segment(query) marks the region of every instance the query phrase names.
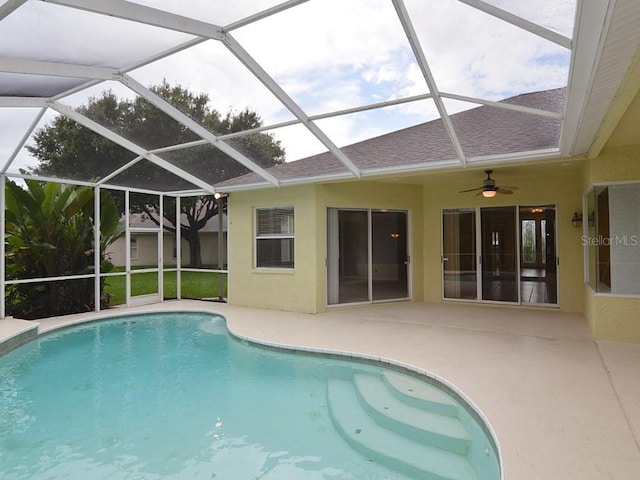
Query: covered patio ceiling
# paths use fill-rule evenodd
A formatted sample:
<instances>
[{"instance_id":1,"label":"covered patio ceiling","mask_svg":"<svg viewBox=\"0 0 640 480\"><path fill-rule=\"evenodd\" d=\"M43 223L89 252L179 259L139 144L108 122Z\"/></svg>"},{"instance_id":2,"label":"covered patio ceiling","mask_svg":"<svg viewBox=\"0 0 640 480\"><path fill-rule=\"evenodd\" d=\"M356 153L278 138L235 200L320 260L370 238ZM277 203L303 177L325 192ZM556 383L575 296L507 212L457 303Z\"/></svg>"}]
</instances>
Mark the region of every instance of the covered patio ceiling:
<instances>
[{"instance_id":1,"label":"covered patio ceiling","mask_svg":"<svg viewBox=\"0 0 640 480\"><path fill-rule=\"evenodd\" d=\"M15 177L48 178L34 173L38 162L26 151L33 134L61 114L131 152L128 161L105 165L90 178L70 176L63 181L116 188L135 188L181 194L216 191L216 184L228 178L216 178L208 160L197 163L182 160L205 148L216 148L274 187L285 183L242 147L243 137L267 132L285 148L287 162L327 152L340 163L343 178L360 178L368 173L352 161L343 146L438 119L455 156L434 163L439 169L574 156L588 152L638 46L638 27L639 2L592 1L420 0L246 0L230 2L150 0L0 0L0 173ZM558 147L473 157L466 153L450 115L480 106L521 112L543 121L552 118L561 123ZM77 109L108 89L122 99L144 98L160 113L196 135L196 140L176 145L146 145L144 140L128 138ZM163 82L208 95L213 108L222 113L249 109L261 115L261 127L223 134L206 128L150 88ZM527 93L566 87L563 111L533 108L500 100ZM124 172L136 165L170 172L174 181L159 185L150 184L151 175L122 182ZM406 172L407 168L397 164L384 172Z\"/></svg>"}]
</instances>

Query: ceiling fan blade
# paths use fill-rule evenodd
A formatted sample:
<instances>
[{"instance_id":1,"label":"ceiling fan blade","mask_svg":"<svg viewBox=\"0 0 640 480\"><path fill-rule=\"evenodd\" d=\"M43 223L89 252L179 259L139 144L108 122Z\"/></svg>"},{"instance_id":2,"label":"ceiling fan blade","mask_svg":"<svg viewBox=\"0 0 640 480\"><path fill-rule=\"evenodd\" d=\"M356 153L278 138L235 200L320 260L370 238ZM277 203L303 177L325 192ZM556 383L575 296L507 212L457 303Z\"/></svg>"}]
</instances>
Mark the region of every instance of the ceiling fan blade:
<instances>
[{"instance_id":1,"label":"ceiling fan blade","mask_svg":"<svg viewBox=\"0 0 640 480\"><path fill-rule=\"evenodd\" d=\"M512 189L511 191L511 188L505 187L497 187L496 189L497 193L504 194L512 194L514 193Z\"/></svg>"},{"instance_id":2,"label":"ceiling fan blade","mask_svg":"<svg viewBox=\"0 0 640 480\"><path fill-rule=\"evenodd\" d=\"M479 187L477 188L466 190L460 191L457 193L464 193L476 191L485 189L483 188L485 187Z\"/></svg>"},{"instance_id":3,"label":"ceiling fan blade","mask_svg":"<svg viewBox=\"0 0 640 480\"><path fill-rule=\"evenodd\" d=\"M517 186L511 186L506 185L498 187L501 188L512 190L519 190L519 187Z\"/></svg>"}]
</instances>

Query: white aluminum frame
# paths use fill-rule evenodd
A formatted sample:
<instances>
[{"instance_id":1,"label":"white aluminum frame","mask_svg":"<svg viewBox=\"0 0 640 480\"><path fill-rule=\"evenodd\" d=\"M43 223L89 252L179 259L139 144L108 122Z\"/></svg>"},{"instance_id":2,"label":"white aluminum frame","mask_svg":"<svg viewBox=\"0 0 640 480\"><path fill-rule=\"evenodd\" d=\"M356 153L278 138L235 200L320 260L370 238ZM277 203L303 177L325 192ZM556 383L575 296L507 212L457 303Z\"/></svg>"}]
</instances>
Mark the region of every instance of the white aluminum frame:
<instances>
[{"instance_id":1,"label":"white aluminum frame","mask_svg":"<svg viewBox=\"0 0 640 480\"><path fill-rule=\"evenodd\" d=\"M403 0L391 0L425 82L429 93L359 106L311 116L306 113L242 46L229 32L303 4L307 0L288 0L224 26L214 24L124 0L47 0L63 7L126 20L194 36L183 43L119 69L14 58L0 58L0 72L21 73L87 79L82 84L50 98L0 98L0 106L52 108L137 154L140 158L117 170L121 172L143 157L211 194L216 192L212 186L160 157L160 153L196 145L211 144L260 176L271 186L306 183L337 178L350 178L433 168L464 166L476 160L468 158L463 150L442 99L451 99L558 119L566 123L556 155L571 155L576 148L577 135L587 91L592 81L594 57L598 58L602 48L602 37L593 33L606 30L613 11L613 1L589 2L578 0L574 36L570 38L482 0L459 0L460 2L573 52L570 74L570 85L565 113L550 112L439 91L424 51L418 40L411 18ZM228 135L219 136L207 130L130 77L127 73L178 52L210 40L222 43L242 64L256 78L292 113L296 119ZM457 156L457 164L420 165L416 166L401 165L366 171L359 168L316 124L317 120L432 98ZM152 152L114 134L83 117L73 110L61 104L60 99L106 80L114 80L122 83L200 136L202 140L178 146L168 146ZM228 144L225 140L302 123L347 169L340 177L332 174L290 181L281 181ZM9 0L0 7L0 20L21 7L26 0ZM32 131L32 126L11 159L3 168L5 172ZM489 156L481 161L502 162L511 159ZM117 172L113 172L98 182L105 187Z\"/></svg>"}]
</instances>

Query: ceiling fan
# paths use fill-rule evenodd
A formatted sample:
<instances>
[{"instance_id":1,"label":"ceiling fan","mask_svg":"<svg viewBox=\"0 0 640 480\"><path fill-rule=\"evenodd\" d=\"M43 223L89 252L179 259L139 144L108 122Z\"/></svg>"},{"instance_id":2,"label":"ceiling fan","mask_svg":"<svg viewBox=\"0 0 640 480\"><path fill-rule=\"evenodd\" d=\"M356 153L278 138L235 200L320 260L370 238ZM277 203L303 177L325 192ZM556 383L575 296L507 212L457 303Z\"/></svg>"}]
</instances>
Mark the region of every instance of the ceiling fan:
<instances>
[{"instance_id":1,"label":"ceiling fan","mask_svg":"<svg viewBox=\"0 0 640 480\"><path fill-rule=\"evenodd\" d=\"M491 178L492 170L485 170L487 177L483 182L481 187L461 191L458 193L464 193L469 192L478 191L477 195L481 195L487 198L495 197L496 193L505 194L512 194L514 190L520 189L516 186L496 186L495 180Z\"/></svg>"}]
</instances>

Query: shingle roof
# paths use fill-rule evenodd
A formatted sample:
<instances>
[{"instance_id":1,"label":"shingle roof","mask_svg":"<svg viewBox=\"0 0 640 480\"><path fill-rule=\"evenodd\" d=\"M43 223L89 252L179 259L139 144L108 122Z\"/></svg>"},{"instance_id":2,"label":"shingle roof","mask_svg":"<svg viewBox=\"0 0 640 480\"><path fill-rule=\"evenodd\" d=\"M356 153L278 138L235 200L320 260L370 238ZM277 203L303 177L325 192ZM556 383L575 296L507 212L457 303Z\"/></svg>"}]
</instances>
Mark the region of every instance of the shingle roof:
<instances>
[{"instance_id":1,"label":"shingle roof","mask_svg":"<svg viewBox=\"0 0 640 480\"><path fill-rule=\"evenodd\" d=\"M494 155L501 155L550 149L559 147L561 123L559 119L489 106L482 106L449 116L466 158ZM358 168L365 171L370 169L457 160L457 156L441 118L346 146L341 149ZM270 168L269 172L281 181L348 173L346 167L328 151L320 154ZM565 88L519 95L502 101L504 103L557 113L563 112ZM214 185L221 191L226 187L249 185L263 185L267 183L259 175L252 173Z\"/></svg>"}]
</instances>

